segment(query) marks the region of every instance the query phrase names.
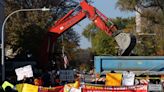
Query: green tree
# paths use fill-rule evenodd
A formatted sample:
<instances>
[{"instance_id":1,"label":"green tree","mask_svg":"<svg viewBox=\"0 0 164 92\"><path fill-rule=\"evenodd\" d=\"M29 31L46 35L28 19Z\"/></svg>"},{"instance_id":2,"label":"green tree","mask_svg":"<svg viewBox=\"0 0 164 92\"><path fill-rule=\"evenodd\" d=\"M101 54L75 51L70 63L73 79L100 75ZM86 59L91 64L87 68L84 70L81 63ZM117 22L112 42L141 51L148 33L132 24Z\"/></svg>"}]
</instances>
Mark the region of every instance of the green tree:
<instances>
[{"instance_id":1,"label":"green tree","mask_svg":"<svg viewBox=\"0 0 164 92\"><path fill-rule=\"evenodd\" d=\"M98 28L92 23L93 24L90 24L84 29L83 34L87 39L91 41L92 48L91 49L93 53L96 53L93 55L103 55L101 54L105 55L109 54L111 55L115 53L114 50L111 49L116 46L111 46L114 44L111 42L114 42L112 38L111 37L106 35L105 32L104 32ZM111 48L109 49L107 50L107 48ZM113 51L110 51L108 50L112 50Z\"/></svg>"},{"instance_id":2,"label":"green tree","mask_svg":"<svg viewBox=\"0 0 164 92\"><path fill-rule=\"evenodd\" d=\"M33 55L35 57L37 56L38 50L43 42L44 36L48 30L48 28L52 26L55 21L59 18L65 15L69 10L73 8L78 4L77 2L72 0L73 1L59 0L55 1L49 0L16 0L10 1L12 0L6 0L6 8L5 6L6 15L7 15L15 10L19 9L34 8L41 8L45 6L51 8L52 10L52 12L41 12L37 11L33 12L19 12L19 13L12 16L11 17L8 21L6 27L6 39L5 44L6 42L6 48L14 50L11 56L13 59L15 56L24 57L29 53ZM76 49L79 45L80 36L72 29L69 29L69 31L65 33L64 34L64 40L65 52L69 55L70 53L70 58L73 58L74 49ZM58 58L58 56L61 56L61 48L63 45L61 42L61 38L59 38L59 42L58 40L56 46L55 46L56 51L60 52L60 53L55 53L53 54L57 56L56 58Z\"/></svg>"},{"instance_id":3,"label":"green tree","mask_svg":"<svg viewBox=\"0 0 164 92\"><path fill-rule=\"evenodd\" d=\"M136 47L135 52L139 55L164 55L164 54L162 54L164 51L164 41L163 43L164 35L163 37L164 32L163 29L164 21L160 21L164 19L164 4L163 0L118 0L117 5L120 10L125 11L133 11L138 12L141 16L142 20L141 24L142 30L143 33L150 34L157 34L155 35L139 35L138 38L140 40ZM143 52L143 48L145 50L146 48L146 53L144 50ZM160 52L161 54L157 53Z\"/></svg>"},{"instance_id":4,"label":"green tree","mask_svg":"<svg viewBox=\"0 0 164 92\"><path fill-rule=\"evenodd\" d=\"M116 48L117 46L115 40L116 39L114 39L106 34L106 33L98 28L92 23L88 25L84 30L83 34L87 39L91 41L92 47L92 49L91 47L93 53L96 55L117 55L117 48ZM119 30L124 30L126 32L133 32L131 31L133 28L135 23L134 18L122 18L118 17L114 19L113 20L114 24L118 25Z\"/></svg>"},{"instance_id":5,"label":"green tree","mask_svg":"<svg viewBox=\"0 0 164 92\"><path fill-rule=\"evenodd\" d=\"M164 14L164 7L163 0L118 0L117 5L118 6L120 10L125 11L138 11L139 12L136 6L138 6L146 8L152 7L156 7L160 10L163 11Z\"/></svg>"}]
</instances>

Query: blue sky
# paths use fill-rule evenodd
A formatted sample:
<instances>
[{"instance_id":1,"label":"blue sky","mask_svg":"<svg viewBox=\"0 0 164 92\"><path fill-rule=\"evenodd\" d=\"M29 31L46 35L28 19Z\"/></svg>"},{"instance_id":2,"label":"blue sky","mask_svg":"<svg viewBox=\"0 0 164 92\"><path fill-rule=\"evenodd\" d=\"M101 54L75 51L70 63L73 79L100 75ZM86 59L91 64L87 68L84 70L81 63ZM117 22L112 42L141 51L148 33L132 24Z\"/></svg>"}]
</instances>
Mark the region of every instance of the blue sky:
<instances>
[{"instance_id":1,"label":"blue sky","mask_svg":"<svg viewBox=\"0 0 164 92\"><path fill-rule=\"evenodd\" d=\"M120 11L117 7L116 9L116 4L117 0L91 0L95 2L91 4L95 7L105 15L110 18L120 17L124 17L124 18L132 16L136 15L135 14L131 12L124 12ZM89 47L90 47L90 42L80 34L84 31L83 30L85 27L86 26L90 23L92 22L86 18L77 25L76 25L73 27L75 31L76 31L81 35L80 46L81 48L85 49Z\"/></svg>"}]
</instances>

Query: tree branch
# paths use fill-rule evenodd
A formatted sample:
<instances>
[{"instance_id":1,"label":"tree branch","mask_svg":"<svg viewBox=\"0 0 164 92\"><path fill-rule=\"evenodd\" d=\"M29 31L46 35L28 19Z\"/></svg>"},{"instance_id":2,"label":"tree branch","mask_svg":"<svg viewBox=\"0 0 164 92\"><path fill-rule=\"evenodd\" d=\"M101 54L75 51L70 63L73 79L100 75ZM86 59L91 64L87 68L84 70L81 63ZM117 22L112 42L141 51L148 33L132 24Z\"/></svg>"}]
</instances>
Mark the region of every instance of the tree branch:
<instances>
[{"instance_id":1,"label":"tree branch","mask_svg":"<svg viewBox=\"0 0 164 92\"><path fill-rule=\"evenodd\" d=\"M162 10L164 16L164 7L161 5L159 0L156 0L157 4L158 4L160 9ZM163 4L163 3L162 2L162 4Z\"/></svg>"}]
</instances>

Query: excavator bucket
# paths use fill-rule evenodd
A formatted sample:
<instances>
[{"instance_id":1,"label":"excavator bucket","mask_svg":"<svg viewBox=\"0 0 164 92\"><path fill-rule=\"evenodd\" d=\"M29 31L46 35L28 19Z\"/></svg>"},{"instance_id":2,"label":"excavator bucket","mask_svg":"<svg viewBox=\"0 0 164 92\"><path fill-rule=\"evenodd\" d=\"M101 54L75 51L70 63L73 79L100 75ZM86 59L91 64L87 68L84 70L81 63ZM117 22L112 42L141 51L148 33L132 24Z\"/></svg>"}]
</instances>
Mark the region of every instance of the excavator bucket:
<instances>
[{"instance_id":1,"label":"excavator bucket","mask_svg":"<svg viewBox=\"0 0 164 92\"><path fill-rule=\"evenodd\" d=\"M120 33L114 37L119 47L120 52L119 55L124 56L129 56L131 53L136 44L136 38L133 34L121 32L122 33Z\"/></svg>"}]
</instances>

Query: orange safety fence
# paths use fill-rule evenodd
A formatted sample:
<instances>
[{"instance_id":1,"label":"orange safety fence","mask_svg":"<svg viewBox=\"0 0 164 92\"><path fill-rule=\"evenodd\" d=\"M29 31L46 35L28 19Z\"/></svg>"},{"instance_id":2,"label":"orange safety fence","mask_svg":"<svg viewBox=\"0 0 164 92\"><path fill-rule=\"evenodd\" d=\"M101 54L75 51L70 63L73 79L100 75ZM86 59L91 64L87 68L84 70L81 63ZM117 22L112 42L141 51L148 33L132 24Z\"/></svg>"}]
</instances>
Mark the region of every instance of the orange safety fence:
<instances>
[{"instance_id":1,"label":"orange safety fence","mask_svg":"<svg viewBox=\"0 0 164 92\"><path fill-rule=\"evenodd\" d=\"M29 84L20 84L18 85L17 86L18 90L19 88L18 92L147 92L148 90L148 85L143 85L127 86L111 86L95 85L85 84L80 87L82 88L78 89L73 87L73 84L68 84L64 86L50 87L52 88L37 86Z\"/></svg>"},{"instance_id":2,"label":"orange safety fence","mask_svg":"<svg viewBox=\"0 0 164 92\"><path fill-rule=\"evenodd\" d=\"M39 88L38 92L60 92L60 90L61 90L65 87L63 86L59 86L55 87L50 87L52 88L44 87L39 87Z\"/></svg>"},{"instance_id":3,"label":"orange safety fence","mask_svg":"<svg viewBox=\"0 0 164 92\"><path fill-rule=\"evenodd\" d=\"M103 86L99 87L91 86L86 86L82 88L82 92L147 92L148 91L147 86L148 85L138 85L134 86L129 86L123 87L125 86L117 87L111 87Z\"/></svg>"}]
</instances>

